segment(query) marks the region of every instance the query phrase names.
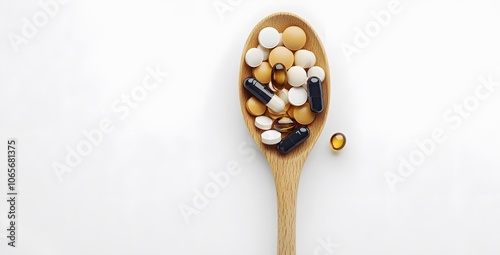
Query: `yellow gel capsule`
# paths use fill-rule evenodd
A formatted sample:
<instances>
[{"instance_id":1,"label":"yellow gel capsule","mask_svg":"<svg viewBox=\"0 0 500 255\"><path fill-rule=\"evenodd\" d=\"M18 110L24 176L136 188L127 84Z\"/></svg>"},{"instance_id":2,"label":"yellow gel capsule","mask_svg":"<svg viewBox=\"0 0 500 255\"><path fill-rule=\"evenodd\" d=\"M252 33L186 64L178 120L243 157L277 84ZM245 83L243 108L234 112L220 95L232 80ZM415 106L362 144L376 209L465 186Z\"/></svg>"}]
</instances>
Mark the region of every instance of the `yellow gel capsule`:
<instances>
[{"instance_id":1,"label":"yellow gel capsule","mask_svg":"<svg viewBox=\"0 0 500 255\"><path fill-rule=\"evenodd\" d=\"M344 134L340 133L337 133L333 134L330 140L330 143L332 150L336 151L340 150L345 146L346 142L346 138Z\"/></svg>"},{"instance_id":2,"label":"yellow gel capsule","mask_svg":"<svg viewBox=\"0 0 500 255\"><path fill-rule=\"evenodd\" d=\"M280 90L284 89L284 88L287 83L287 71L284 65L280 63L276 63L272 68L271 73L271 81L273 86L275 90Z\"/></svg>"}]
</instances>

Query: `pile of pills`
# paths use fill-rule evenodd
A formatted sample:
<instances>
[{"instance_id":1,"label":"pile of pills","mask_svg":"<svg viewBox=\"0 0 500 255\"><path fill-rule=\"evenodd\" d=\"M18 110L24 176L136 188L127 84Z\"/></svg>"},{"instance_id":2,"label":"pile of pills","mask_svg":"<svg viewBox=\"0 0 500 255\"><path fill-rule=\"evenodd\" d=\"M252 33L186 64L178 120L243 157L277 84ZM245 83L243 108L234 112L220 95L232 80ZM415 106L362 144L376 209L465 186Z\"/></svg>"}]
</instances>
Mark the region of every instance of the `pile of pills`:
<instances>
[{"instance_id":1,"label":"pile of pills","mask_svg":"<svg viewBox=\"0 0 500 255\"><path fill-rule=\"evenodd\" d=\"M303 48L307 40L307 36L303 29L297 26L290 26L281 33L273 27L265 27L258 34L258 46L249 49L245 54L245 63L252 68L252 77L246 78L243 82L244 88L253 95L246 101L246 110L255 117L255 127L261 130L261 142L267 145L277 145L277 149L282 153L287 153L306 140L311 133L307 126L315 120L316 114L322 112L324 107L322 85L325 78L325 72L323 68L316 65L316 57L314 53Z\"/></svg>"}]
</instances>

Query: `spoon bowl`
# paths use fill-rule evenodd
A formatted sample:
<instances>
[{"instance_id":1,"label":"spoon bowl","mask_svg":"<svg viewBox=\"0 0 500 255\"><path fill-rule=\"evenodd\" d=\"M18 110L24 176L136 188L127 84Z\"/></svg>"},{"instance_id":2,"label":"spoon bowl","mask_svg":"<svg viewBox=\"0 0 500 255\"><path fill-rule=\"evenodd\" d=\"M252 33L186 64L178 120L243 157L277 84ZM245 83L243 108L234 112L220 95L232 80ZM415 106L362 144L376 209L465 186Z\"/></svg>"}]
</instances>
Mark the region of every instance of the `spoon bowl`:
<instances>
[{"instance_id":1,"label":"spoon bowl","mask_svg":"<svg viewBox=\"0 0 500 255\"><path fill-rule=\"evenodd\" d=\"M299 180L303 165L313 147L321 133L327 117L329 106L330 85L329 76L330 76L328 62L324 48L318 36L311 26L303 18L291 13L281 12L269 15L258 23L250 33L244 47L240 64L239 89L240 104L243 117L251 135L267 159L271 167L273 174L276 187L278 207L278 255L295 255L295 226L297 193ZM252 68L246 65L245 60L245 53L251 48L258 46L258 35L261 29L269 26L275 28L281 32L291 25L297 26L303 29L307 38L306 43L303 48L313 52L316 57L316 66L321 66L324 70L326 75L322 85L324 109L321 113L316 114L315 120L311 124L307 125L310 131L310 136L301 144L287 154L282 154L277 150L275 145L266 145L261 142L261 136L262 131L257 129L254 125L254 119L256 118L247 112L245 104L248 99L252 96L243 86L243 81L248 77L252 76Z\"/></svg>"}]
</instances>

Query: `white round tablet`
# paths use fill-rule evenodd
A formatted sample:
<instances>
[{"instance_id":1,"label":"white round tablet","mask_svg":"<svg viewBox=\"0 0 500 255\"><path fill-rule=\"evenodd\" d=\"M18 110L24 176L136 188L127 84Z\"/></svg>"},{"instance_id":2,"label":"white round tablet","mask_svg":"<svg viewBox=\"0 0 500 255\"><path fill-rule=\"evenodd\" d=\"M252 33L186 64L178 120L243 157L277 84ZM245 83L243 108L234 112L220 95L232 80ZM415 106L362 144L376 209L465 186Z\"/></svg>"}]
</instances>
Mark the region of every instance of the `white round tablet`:
<instances>
[{"instance_id":1,"label":"white round tablet","mask_svg":"<svg viewBox=\"0 0 500 255\"><path fill-rule=\"evenodd\" d=\"M310 68L309 69L307 72L308 79L309 78L313 76L319 77L318 78L322 81L324 81L325 77L325 72L321 67L317 66L314 66Z\"/></svg>"},{"instance_id":2,"label":"white round tablet","mask_svg":"<svg viewBox=\"0 0 500 255\"><path fill-rule=\"evenodd\" d=\"M291 105L297 106L301 106L302 105L307 101L308 95L306 90L302 87L293 87L289 90L288 95L288 99Z\"/></svg>"},{"instance_id":3,"label":"white round tablet","mask_svg":"<svg viewBox=\"0 0 500 255\"><path fill-rule=\"evenodd\" d=\"M287 72L287 79L289 84L294 87L298 87L305 83L307 79L307 75L305 69L299 66L293 66L289 68Z\"/></svg>"},{"instance_id":4,"label":"white round tablet","mask_svg":"<svg viewBox=\"0 0 500 255\"><path fill-rule=\"evenodd\" d=\"M265 49L262 45L258 45L258 47L257 48L262 51L263 55L263 61L269 60L268 59L268 58L270 50L266 48Z\"/></svg>"},{"instance_id":5,"label":"white round tablet","mask_svg":"<svg viewBox=\"0 0 500 255\"><path fill-rule=\"evenodd\" d=\"M288 98L288 91L287 89L283 89L279 91L275 94L279 97L284 101L285 105L289 103Z\"/></svg>"},{"instance_id":6,"label":"white round tablet","mask_svg":"<svg viewBox=\"0 0 500 255\"><path fill-rule=\"evenodd\" d=\"M314 53L310 51L310 56L311 62L308 68L314 66L316 63L316 57Z\"/></svg>"},{"instance_id":7,"label":"white round tablet","mask_svg":"<svg viewBox=\"0 0 500 255\"><path fill-rule=\"evenodd\" d=\"M316 58L313 52L312 52L308 50L303 49L296 51L294 54L294 65L299 66L305 68L309 68L315 64L316 60Z\"/></svg>"},{"instance_id":8,"label":"white round tablet","mask_svg":"<svg viewBox=\"0 0 500 255\"><path fill-rule=\"evenodd\" d=\"M256 48L251 48L246 52L245 57L245 61L248 66L252 67L256 67L260 65L262 63L263 59L263 55L262 51Z\"/></svg>"},{"instance_id":9,"label":"white round tablet","mask_svg":"<svg viewBox=\"0 0 500 255\"><path fill-rule=\"evenodd\" d=\"M270 49L275 47L279 44L280 38L280 34L275 28L271 27L264 27L259 33L258 38L259 44L266 48Z\"/></svg>"},{"instance_id":10,"label":"white round tablet","mask_svg":"<svg viewBox=\"0 0 500 255\"><path fill-rule=\"evenodd\" d=\"M262 133L261 136L262 143L269 145L273 145L279 143L281 140L281 133L275 130L267 130Z\"/></svg>"},{"instance_id":11,"label":"white round tablet","mask_svg":"<svg viewBox=\"0 0 500 255\"><path fill-rule=\"evenodd\" d=\"M255 118L255 123L254 123L256 127L263 130L267 130L271 129L271 128L273 121L272 119L266 116L259 116Z\"/></svg>"}]
</instances>

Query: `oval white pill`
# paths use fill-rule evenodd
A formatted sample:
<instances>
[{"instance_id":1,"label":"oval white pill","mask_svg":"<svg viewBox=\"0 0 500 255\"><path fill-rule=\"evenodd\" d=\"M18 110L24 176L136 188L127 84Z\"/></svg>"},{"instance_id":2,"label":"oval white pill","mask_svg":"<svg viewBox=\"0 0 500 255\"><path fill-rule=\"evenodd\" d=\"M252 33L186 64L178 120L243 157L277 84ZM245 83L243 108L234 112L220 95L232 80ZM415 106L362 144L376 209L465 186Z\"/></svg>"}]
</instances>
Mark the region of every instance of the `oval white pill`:
<instances>
[{"instance_id":1,"label":"oval white pill","mask_svg":"<svg viewBox=\"0 0 500 255\"><path fill-rule=\"evenodd\" d=\"M276 47L279 43L281 38L280 34L275 28L271 27L264 27L259 33L258 38L259 44L266 48L270 49Z\"/></svg>"},{"instance_id":2,"label":"oval white pill","mask_svg":"<svg viewBox=\"0 0 500 255\"><path fill-rule=\"evenodd\" d=\"M268 58L270 50L266 48L265 49L262 45L258 45L257 48L262 51L263 55L263 61L266 61Z\"/></svg>"},{"instance_id":3,"label":"oval white pill","mask_svg":"<svg viewBox=\"0 0 500 255\"><path fill-rule=\"evenodd\" d=\"M256 48L250 48L245 55L245 61L248 66L252 67L256 67L260 65L262 63L263 59L263 55L262 51Z\"/></svg>"},{"instance_id":4,"label":"oval white pill","mask_svg":"<svg viewBox=\"0 0 500 255\"><path fill-rule=\"evenodd\" d=\"M307 96L307 91L302 87L293 87L289 90L288 95L288 99L291 105L298 106L300 106L304 104L307 100L308 94Z\"/></svg>"},{"instance_id":5,"label":"oval white pill","mask_svg":"<svg viewBox=\"0 0 500 255\"><path fill-rule=\"evenodd\" d=\"M255 118L255 123L254 123L256 127L263 130L267 130L271 129L271 128L273 121L272 119L266 116L259 116Z\"/></svg>"},{"instance_id":6,"label":"oval white pill","mask_svg":"<svg viewBox=\"0 0 500 255\"><path fill-rule=\"evenodd\" d=\"M269 145L273 145L279 143L281 140L281 133L275 130L267 130L262 133L261 136L262 143Z\"/></svg>"},{"instance_id":7,"label":"oval white pill","mask_svg":"<svg viewBox=\"0 0 500 255\"><path fill-rule=\"evenodd\" d=\"M318 78L322 81L324 81L325 77L325 72L321 67L317 66L314 66L310 68L309 69L307 72L308 79L309 78L313 76L319 77Z\"/></svg>"},{"instance_id":8,"label":"oval white pill","mask_svg":"<svg viewBox=\"0 0 500 255\"><path fill-rule=\"evenodd\" d=\"M313 52L312 52L308 50L303 49L296 51L294 54L294 65L299 66L304 68L308 68L312 67L315 63L316 62L316 58Z\"/></svg>"},{"instance_id":9,"label":"oval white pill","mask_svg":"<svg viewBox=\"0 0 500 255\"><path fill-rule=\"evenodd\" d=\"M302 85L306 82L307 78L307 76L306 72L303 67L297 66L293 66L289 68L287 72L287 78L288 82L291 86L298 87Z\"/></svg>"},{"instance_id":10,"label":"oval white pill","mask_svg":"<svg viewBox=\"0 0 500 255\"><path fill-rule=\"evenodd\" d=\"M283 89L281 90L276 93L278 96L279 97L284 101L285 105L289 103L288 98L288 91L287 89Z\"/></svg>"}]
</instances>

